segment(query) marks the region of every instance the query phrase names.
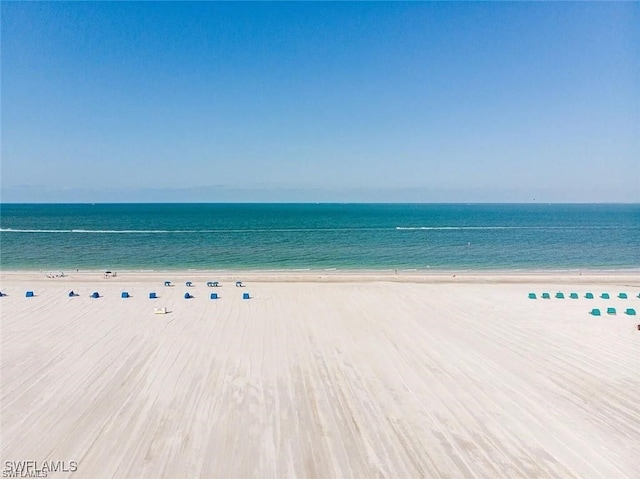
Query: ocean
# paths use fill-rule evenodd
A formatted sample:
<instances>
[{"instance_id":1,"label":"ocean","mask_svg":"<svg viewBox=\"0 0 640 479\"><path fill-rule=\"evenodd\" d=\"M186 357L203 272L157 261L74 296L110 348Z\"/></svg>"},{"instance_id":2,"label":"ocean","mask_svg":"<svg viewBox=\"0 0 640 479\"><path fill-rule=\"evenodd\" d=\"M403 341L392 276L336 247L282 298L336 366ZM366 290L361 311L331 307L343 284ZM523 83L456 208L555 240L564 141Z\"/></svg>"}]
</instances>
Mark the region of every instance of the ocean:
<instances>
[{"instance_id":1,"label":"ocean","mask_svg":"<svg viewBox=\"0 0 640 479\"><path fill-rule=\"evenodd\" d=\"M259 204L2 204L0 208L0 267L4 269L53 270L89 269L134 270L201 269L282 270L501 270L640 269L640 204Z\"/></svg>"}]
</instances>

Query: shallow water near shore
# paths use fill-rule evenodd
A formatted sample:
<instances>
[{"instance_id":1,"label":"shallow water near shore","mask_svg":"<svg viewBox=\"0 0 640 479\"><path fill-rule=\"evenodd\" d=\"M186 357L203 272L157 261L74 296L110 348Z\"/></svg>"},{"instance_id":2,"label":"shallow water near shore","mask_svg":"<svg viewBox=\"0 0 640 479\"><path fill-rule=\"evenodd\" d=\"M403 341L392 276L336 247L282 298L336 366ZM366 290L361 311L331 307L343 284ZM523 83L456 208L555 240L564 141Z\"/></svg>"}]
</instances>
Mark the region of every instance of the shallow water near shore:
<instances>
[{"instance_id":1,"label":"shallow water near shore","mask_svg":"<svg viewBox=\"0 0 640 479\"><path fill-rule=\"evenodd\" d=\"M4 204L0 215L1 267L5 269L122 269L139 270L143 269L328 270L500 270L637 269L640 264L640 205L444 204L58 204Z\"/></svg>"}]
</instances>

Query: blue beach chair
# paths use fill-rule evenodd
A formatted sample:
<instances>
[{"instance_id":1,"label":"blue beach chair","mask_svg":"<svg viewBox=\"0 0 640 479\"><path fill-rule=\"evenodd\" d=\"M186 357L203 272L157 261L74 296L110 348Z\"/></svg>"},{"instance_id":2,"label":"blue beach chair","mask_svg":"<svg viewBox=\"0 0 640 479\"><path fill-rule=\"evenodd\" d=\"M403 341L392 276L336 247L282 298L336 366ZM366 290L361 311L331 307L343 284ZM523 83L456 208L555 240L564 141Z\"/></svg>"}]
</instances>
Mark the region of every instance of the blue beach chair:
<instances>
[{"instance_id":1,"label":"blue beach chair","mask_svg":"<svg viewBox=\"0 0 640 479\"><path fill-rule=\"evenodd\" d=\"M588 299L594 299L594 297L593 293L589 292L588 291L585 295L585 298Z\"/></svg>"},{"instance_id":2,"label":"blue beach chair","mask_svg":"<svg viewBox=\"0 0 640 479\"><path fill-rule=\"evenodd\" d=\"M216 293L211 293L210 295L210 299L215 300L213 299L218 299L218 294Z\"/></svg>"},{"instance_id":3,"label":"blue beach chair","mask_svg":"<svg viewBox=\"0 0 640 479\"><path fill-rule=\"evenodd\" d=\"M600 299L610 299L610 297L609 293L602 293L600 297L602 298Z\"/></svg>"},{"instance_id":4,"label":"blue beach chair","mask_svg":"<svg viewBox=\"0 0 640 479\"><path fill-rule=\"evenodd\" d=\"M542 298L545 299L550 299L550 294L546 292L543 292L542 294Z\"/></svg>"},{"instance_id":5,"label":"blue beach chair","mask_svg":"<svg viewBox=\"0 0 640 479\"><path fill-rule=\"evenodd\" d=\"M189 299L193 298L192 294L191 296L187 291L184 295L184 299Z\"/></svg>"},{"instance_id":6,"label":"blue beach chair","mask_svg":"<svg viewBox=\"0 0 640 479\"><path fill-rule=\"evenodd\" d=\"M612 315L616 315L616 309L612 307L608 307L607 310L607 314Z\"/></svg>"},{"instance_id":7,"label":"blue beach chair","mask_svg":"<svg viewBox=\"0 0 640 479\"><path fill-rule=\"evenodd\" d=\"M558 299L563 299L565 298L563 293L561 292L557 292L555 296Z\"/></svg>"},{"instance_id":8,"label":"blue beach chair","mask_svg":"<svg viewBox=\"0 0 640 479\"><path fill-rule=\"evenodd\" d=\"M627 308L625 312L626 315L635 316L636 314L636 313L635 309L631 308Z\"/></svg>"},{"instance_id":9,"label":"blue beach chair","mask_svg":"<svg viewBox=\"0 0 640 479\"><path fill-rule=\"evenodd\" d=\"M98 292L94 292L91 294L91 298L98 298L100 297Z\"/></svg>"},{"instance_id":10,"label":"blue beach chair","mask_svg":"<svg viewBox=\"0 0 640 479\"><path fill-rule=\"evenodd\" d=\"M149 299L157 299L157 296L155 292L150 292L149 295Z\"/></svg>"},{"instance_id":11,"label":"blue beach chair","mask_svg":"<svg viewBox=\"0 0 640 479\"><path fill-rule=\"evenodd\" d=\"M242 299L246 300L250 299L250 297L249 293L243 293Z\"/></svg>"},{"instance_id":12,"label":"blue beach chair","mask_svg":"<svg viewBox=\"0 0 640 479\"><path fill-rule=\"evenodd\" d=\"M128 298L130 297L128 291L127 293L126 291L121 293L121 298Z\"/></svg>"},{"instance_id":13,"label":"blue beach chair","mask_svg":"<svg viewBox=\"0 0 640 479\"><path fill-rule=\"evenodd\" d=\"M34 295L33 291L27 291L25 295L27 297L34 297Z\"/></svg>"},{"instance_id":14,"label":"blue beach chair","mask_svg":"<svg viewBox=\"0 0 640 479\"><path fill-rule=\"evenodd\" d=\"M622 292L618 294L618 298L621 299L628 299L627 294Z\"/></svg>"},{"instance_id":15,"label":"blue beach chair","mask_svg":"<svg viewBox=\"0 0 640 479\"><path fill-rule=\"evenodd\" d=\"M570 294L570 298L573 299L578 299L579 297L577 293L573 292Z\"/></svg>"},{"instance_id":16,"label":"blue beach chair","mask_svg":"<svg viewBox=\"0 0 640 479\"><path fill-rule=\"evenodd\" d=\"M535 293L529 293L528 296L529 299L537 299L537 297Z\"/></svg>"},{"instance_id":17,"label":"blue beach chair","mask_svg":"<svg viewBox=\"0 0 640 479\"><path fill-rule=\"evenodd\" d=\"M595 308L591 310L590 314L594 316L601 316L601 313L599 309L597 308Z\"/></svg>"}]
</instances>

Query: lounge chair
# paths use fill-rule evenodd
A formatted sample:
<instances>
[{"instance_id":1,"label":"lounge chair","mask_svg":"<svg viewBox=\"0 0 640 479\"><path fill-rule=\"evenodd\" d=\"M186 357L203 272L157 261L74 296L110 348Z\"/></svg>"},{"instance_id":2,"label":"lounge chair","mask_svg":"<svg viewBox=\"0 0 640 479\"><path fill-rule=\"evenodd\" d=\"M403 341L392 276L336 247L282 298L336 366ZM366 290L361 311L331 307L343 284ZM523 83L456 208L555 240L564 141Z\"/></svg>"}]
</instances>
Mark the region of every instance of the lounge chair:
<instances>
[{"instance_id":1,"label":"lounge chair","mask_svg":"<svg viewBox=\"0 0 640 479\"><path fill-rule=\"evenodd\" d=\"M635 316L636 314L636 313L635 309L631 308L627 308L625 312L626 315Z\"/></svg>"},{"instance_id":2,"label":"lounge chair","mask_svg":"<svg viewBox=\"0 0 640 479\"><path fill-rule=\"evenodd\" d=\"M618 298L621 299L628 299L627 294L622 292L618 294Z\"/></svg>"},{"instance_id":3,"label":"lounge chair","mask_svg":"<svg viewBox=\"0 0 640 479\"><path fill-rule=\"evenodd\" d=\"M579 297L577 293L573 292L574 293L571 293L569 297L572 299L578 299Z\"/></svg>"},{"instance_id":4,"label":"lounge chair","mask_svg":"<svg viewBox=\"0 0 640 479\"><path fill-rule=\"evenodd\" d=\"M529 293L528 296L529 299L535 299L537 298L536 293Z\"/></svg>"},{"instance_id":5,"label":"lounge chair","mask_svg":"<svg viewBox=\"0 0 640 479\"><path fill-rule=\"evenodd\" d=\"M597 308L595 308L591 310L590 314L594 316L601 316L601 313L599 309Z\"/></svg>"},{"instance_id":6,"label":"lounge chair","mask_svg":"<svg viewBox=\"0 0 640 479\"><path fill-rule=\"evenodd\" d=\"M607 314L612 315L616 315L616 309L612 307L608 307L607 310Z\"/></svg>"},{"instance_id":7,"label":"lounge chair","mask_svg":"<svg viewBox=\"0 0 640 479\"><path fill-rule=\"evenodd\" d=\"M600 299L610 299L610 297L609 293L602 293L600 297L602 298Z\"/></svg>"},{"instance_id":8,"label":"lounge chair","mask_svg":"<svg viewBox=\"0 0 640 479\"><path fill-rule=\"evenodd\" d=\"M594 299L594 297L593 293L589 292L588 291L585 295L585 298L588 299Z\"/></svg>"},{"instance_id":9,"label":"lounge chair","mask_svg":"<svg viewBox=\"0 0 640 479\"><path fill-rule=\"evenodd\" d=\"M557 292L555 296L558 299L563 299L565 298L563 293L561 292Z\"/></svg>"},{"instance_id":10,"label":"lounge chair","mask_svg":"<svg viewBox=\"0 0 640 479\"><path fill-rule=\"evenodd\" d=\"M545 299L550 299L550 294L545 292L543 293L542 294L542 298Z\"/></svg>"}]
</instances>

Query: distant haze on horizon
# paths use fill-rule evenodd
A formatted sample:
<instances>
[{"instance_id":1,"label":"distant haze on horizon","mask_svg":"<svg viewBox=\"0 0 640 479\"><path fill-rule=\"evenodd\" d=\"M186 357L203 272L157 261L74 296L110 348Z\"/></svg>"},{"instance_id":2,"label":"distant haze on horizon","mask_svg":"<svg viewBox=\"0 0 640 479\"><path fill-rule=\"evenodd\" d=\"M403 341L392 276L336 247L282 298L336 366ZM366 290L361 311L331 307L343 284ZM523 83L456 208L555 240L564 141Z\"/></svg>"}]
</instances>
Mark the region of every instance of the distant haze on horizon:
<instances>
[{"instance_id":1,"label":"distant haze on horizon","mask_svg":"<svg viewBox=\"0 0 640 479\"><path fill-rule=\"evenodd\" d=\"M640 2L550 3L352 2L346 3L160 2L2 2L1 192L1 202L435 202L640 202Z\"/></svg>"}]
</instances>

